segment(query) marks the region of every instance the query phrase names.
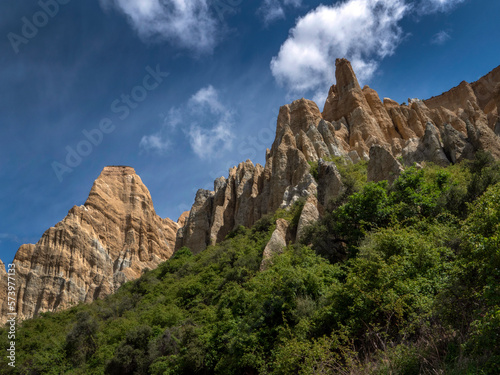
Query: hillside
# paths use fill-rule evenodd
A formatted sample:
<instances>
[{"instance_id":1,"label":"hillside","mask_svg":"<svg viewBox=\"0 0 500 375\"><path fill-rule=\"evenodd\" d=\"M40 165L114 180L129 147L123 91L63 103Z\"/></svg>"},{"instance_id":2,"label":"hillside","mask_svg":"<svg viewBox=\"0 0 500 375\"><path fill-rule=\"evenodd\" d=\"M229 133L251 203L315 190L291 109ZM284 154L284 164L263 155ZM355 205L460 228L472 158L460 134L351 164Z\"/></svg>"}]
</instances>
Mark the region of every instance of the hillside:
<instances>
[{"instance_id":1,"label":"hillside","mask_svg":"<svg viewBox=\"0 0 500 375\"><path fill-rule=\"evenodd\" d=\"M337 159L343 182L349 188L333 204L320 221L306 228L302 240L269 257L263 256L284 221L290 236L295 236L305 207L303 200L257 221L251 229L240 226L221 242L195 255L185 246L156 269L143 274L138 280L124 284L113 296L56 313L43 313L41 317L24 321L17 333L17 368L8 368L5 356L1 360L4 374L297 374L436 374L496 374L500 361L498 338L500 331L499 308L500 164L485 153L479 153L475 160L444 168L431 164L421 169L408 166L390 188L386 181L366 183L366 164L357 165Z\"/></svg>"}]
</instances>

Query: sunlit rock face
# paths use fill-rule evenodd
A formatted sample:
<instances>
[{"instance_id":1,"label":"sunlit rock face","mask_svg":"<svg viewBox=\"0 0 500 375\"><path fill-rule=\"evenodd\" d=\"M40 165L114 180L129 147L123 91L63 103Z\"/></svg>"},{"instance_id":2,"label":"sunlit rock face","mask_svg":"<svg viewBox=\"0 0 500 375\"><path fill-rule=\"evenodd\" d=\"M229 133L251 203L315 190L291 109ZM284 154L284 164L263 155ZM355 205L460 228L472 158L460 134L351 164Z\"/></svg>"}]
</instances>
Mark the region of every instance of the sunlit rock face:
<instances>
[{"instance_id":1,"label":"sunlit rock face","mask_svg":"<svg viewBox=\"0 0 500 375\"><path fill-rule=\"evenodd\" d=\"M89 302L106 296L117 290L124 282L138 278L145 269L153 269L172 255L175 245L176 233L180 225L168 219L162 219L155 212L150 194L132 167L105 167L93 185L88 198L83 206L74 206L62 221L47 230L36 244L22 245L16 253L17 312L20 319L30 318L40 312L63 309L80 302Z\"/></svg>"}]
</instances>

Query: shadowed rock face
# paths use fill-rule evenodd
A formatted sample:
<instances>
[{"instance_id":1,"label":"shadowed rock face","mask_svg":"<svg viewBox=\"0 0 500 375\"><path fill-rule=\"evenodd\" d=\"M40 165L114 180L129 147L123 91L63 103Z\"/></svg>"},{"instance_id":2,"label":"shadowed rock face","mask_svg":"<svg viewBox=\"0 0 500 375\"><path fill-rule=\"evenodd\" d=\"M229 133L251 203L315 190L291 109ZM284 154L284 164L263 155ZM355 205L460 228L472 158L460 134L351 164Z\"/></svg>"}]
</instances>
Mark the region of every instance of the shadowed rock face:
<instances>
[{"instance_id":1,"label":"shadowed rock face","mask_svg":"<svg viewBox=\"0 0 500 375\"><path fill-rule=\"evenodd\" d=\"M207 246L219 242L238 225L250 226L265 214L271 213L280 207L288 207L297 199L315 195L319 213L329 200L338 195L343 187L334 170L328 175L324 160L334 156L344 156L355 162L372 158L369 163L369 179L373 181L388 179L391 183L403 169L402 165L430 161L444 166L473 156L478 149L485 149L491 152L495 158L500 159L500 139L495 133L496 126L500 129L498 114L500 94L500 66L475 83L462 83L448 92L428 100L409 99L408 104L401 105L386 97L382 102L376 91L366 86L362 90L350 63L345 59L337 59L336 64L336 84L331 87L322 114L314 102L302 98L281 108L278 115L276 137L271 149L266 151L266 163L264 167L247 161L230 170L228 178L220 177L215 183L214 191L198 192L197 197L183 230L179 231L176 248L187 246L197 254ZM318 162L318 182L311 176L309 162Z\"/></svg>"},{"instance_id":2,"label":"shadowed rock face","mask_svg":"<svg viewBox=\"0 0 500 375\"><path fill-rule=\"evenodd\" d=\"M14 261L17 267L16 281L17 287L17 312L20 319L30 318L40 312L63 309L79 302L89 302L106 296L115 291L125 282L139 277L144 269L152 269L171 256L174 250L176 233L180 225L168 219L162 219L155 213L150 193L132 167L105 167L93 185L86 203L82 206L74 206L63 220L45 232L36 245L22 245L17 252Z\"/></svg>"}]
</instances>

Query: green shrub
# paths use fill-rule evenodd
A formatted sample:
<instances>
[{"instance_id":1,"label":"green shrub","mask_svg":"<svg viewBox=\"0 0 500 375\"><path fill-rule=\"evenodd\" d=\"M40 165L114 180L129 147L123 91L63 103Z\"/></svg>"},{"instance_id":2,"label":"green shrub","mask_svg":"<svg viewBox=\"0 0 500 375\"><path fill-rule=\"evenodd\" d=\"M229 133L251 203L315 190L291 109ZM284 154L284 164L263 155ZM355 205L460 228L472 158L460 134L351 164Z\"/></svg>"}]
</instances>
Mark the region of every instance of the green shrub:
<instances>
[{"instance_id":1,"label":"green shrub","mask_svg":"<svg viewBox=\"0 0 500 375\"><path fill-rule=\"evenodd\" d=\"M79 365L90 359L97 349L97 341L98 323L91 315L88 311L81 311L76 316L76 322L69 333L67 335L65 345L66 355L75 365Z\"/></svg>"},{"instance_id":2,"label":"green shrub","mask_svg":"<svg viewBox=\"0 0 500 375\"><path fill-rule=\"evenodd\" d=\"M314 161L309 161L308 163L310 167L309 173L310 171L310 173L317 182L319 177L318 172L318 163L317 161L313 162Z\"/></svg>"}]
</instances>

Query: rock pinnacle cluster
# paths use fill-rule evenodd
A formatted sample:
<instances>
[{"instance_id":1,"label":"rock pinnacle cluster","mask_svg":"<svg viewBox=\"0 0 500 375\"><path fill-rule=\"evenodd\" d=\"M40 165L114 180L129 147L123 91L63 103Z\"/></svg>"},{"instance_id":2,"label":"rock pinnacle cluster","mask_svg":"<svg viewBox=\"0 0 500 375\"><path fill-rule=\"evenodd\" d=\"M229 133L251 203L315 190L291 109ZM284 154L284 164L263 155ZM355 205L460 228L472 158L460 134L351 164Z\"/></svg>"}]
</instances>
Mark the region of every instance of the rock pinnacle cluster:
<instances>
[{"instance_id":1,"label":"rock pinnacle cluster","mask_svg":"<svg viewBox=\"0 0 500 375\"><path fill-rule=\"evenodd\" d=\"M281 107L278 115L275 140L271 148L266 151L265 167L247 160L230 170L228 178L221 177L215 181L213 191L199 190L185 226L178 231L176 248L186 246L196 253L220 241L238 225L250 226L264 215L289 206L299 199L306 199L302 221L309 222L318 216L328 202L342 192L343 186L335 164L326 160L336 156L344 157L355 163L361 160L368 160L368 178L373 181L386 180L393 181L403 169L403 165L426 162L431 162L444 166L472 158L477 150L488 150L496 159L500 159L500 66L473 84L465 82L445 93L427 100L411 99L401 105L388 98L380 99L376 91L367 86L361 88L349 61L345 59L336 59L336 84L331 87L322 113L313 101L301 99ZM318 175L315 179L311 174L309 162L318 162Z\"/></svg>"}]
</instances>

